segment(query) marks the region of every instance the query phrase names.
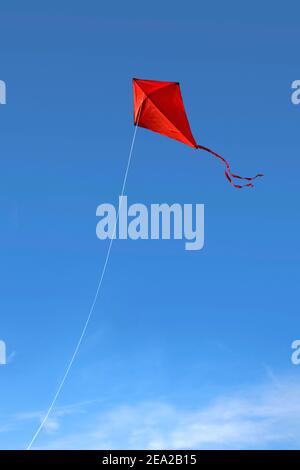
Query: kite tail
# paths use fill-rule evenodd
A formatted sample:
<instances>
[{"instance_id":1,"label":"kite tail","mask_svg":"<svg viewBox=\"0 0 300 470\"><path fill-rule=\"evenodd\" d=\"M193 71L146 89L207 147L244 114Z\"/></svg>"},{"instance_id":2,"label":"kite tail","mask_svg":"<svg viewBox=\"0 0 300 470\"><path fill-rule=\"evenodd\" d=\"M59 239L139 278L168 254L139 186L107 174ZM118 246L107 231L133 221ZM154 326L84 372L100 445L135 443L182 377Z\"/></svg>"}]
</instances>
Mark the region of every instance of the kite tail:
<instances>
[{"instance_id":1,"label":"kite tail","mask_svg":"<svg viewBox=\"0 0 300 470\"><path fill-rule=\"evenodd\" d=\"M234 187L239 189L245 187L251 187L255 186L251 183L247 183L242 185L237 184L234 182L234 178L236 178L242 180L251 181L257 178L257 177L261 177L265 175L259 173L257 174L253 177L243 177L232 173L229 165L225 158L224 158L210 149L206 147L198 145L197 144L197 148L204 150L208 152L221 160L225 165L227 170L225 170L225 175L228 180Z\"/></svg>"}]
</instances>

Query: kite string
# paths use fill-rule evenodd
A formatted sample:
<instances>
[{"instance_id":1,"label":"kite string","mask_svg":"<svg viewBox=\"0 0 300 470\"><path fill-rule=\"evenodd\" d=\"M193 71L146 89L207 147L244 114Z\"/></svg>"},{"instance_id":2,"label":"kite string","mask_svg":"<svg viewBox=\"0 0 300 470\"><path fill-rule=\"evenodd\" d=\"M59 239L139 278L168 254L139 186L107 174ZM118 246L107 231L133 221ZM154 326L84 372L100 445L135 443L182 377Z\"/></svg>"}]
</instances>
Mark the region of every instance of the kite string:
<instances>
[{"instance_id":1,"label":"kite string","mask_svg":"<svg viewBox=\"0 0 300 470\"><path fill-rule=\"evenodd\" d=\"M28 446L26 450L30 450L33 444L43 428L48 418L52 411L66 380L74 362L84 337L95 307L103 281L110 256L112 245L116 234L116 230L119 218L119 215L123 199L126 184L131 161L138 125L141 109L140 109L133 136L124 177L121 192L121 197L118 209L114 226L113 235L110 240L105 260L95 294L86 320L78 341L75 348L62 379L46 413L38 428Z\"/></svg>"}]
</instances>

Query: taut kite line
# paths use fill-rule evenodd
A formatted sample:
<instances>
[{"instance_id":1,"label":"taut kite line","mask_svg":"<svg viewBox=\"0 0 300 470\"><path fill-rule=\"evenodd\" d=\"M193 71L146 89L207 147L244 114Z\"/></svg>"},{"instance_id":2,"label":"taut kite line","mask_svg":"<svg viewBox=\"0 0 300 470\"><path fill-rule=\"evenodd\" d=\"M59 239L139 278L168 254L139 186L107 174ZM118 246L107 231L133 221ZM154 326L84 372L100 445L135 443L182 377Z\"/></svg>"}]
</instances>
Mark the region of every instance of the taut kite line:
<instances>
[{"instance_id":1,"label":"taut kite line","mask_svg":"<svg viewBox=\"0 0 300 470\"><path fill-rule=\"evenodd\" d=\"M64 373L61 379L48 408L43 418L26 449L26 450L30 450L43 428L54 408L59 397L77 356L79 350L87 331L91 319L94 312L97 301L99 297L109 260L119 218L122 202L121 202L118 209L114 226L113 234L110 240L106 254L105 259L99 278L94 296L92 300L88 314L85 320L72 354L68 362ZM136 135L138 126L136 124L131 143L122 185L121 190L121 201L122 201L124 194L133 152ZM138 122L139 115L136 121Z\"/></svg>"},{"instance_id":2,"label":"taut kite line","mask_svg":"<svg viewBox=\"0 0 300 470\"><path fill-rule=\"evenodd\" d=\"M149 80L145 80L134 78L133 81L134 106L134 124L161 134L197 149L201 149L213 155L222 161L226 165L225 174L228 180L234 187L239 189L243 187L253 187L253 183L248 183L241 185L235 183L235 179L251 181L258 177L262 177L263 173L259 173L252 177L243 177L232 173L231 169L227 161L220 155L208 148L197 144L192 134L185 110L179 83L177 82L172 82Z\"/></svg>"}]
</instances>

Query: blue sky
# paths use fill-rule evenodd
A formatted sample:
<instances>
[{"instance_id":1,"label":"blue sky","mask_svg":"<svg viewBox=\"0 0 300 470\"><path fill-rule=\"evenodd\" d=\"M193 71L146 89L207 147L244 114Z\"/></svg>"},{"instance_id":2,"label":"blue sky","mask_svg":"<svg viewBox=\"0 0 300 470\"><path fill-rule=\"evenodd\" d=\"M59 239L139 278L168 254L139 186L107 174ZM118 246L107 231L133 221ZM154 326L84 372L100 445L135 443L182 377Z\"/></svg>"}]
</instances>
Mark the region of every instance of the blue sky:
<instances>
[{"instance_id":1,"label":"blue sky","mask_svg":"<svg viewBox=\"0 0 300 470\"><path fill-rule=\"evenodd\" d=\"M93 1L36 2L1 1L0 78L7 83L7 105L0 106L1 140L0 205L1 222L0 241L0 336L6 343L10 363L0 367L0 448L23 448L28 445L58 386L86 318L109 244L96 238L96 207L103 202L117 203L133 131L131 77L179 81L193 133L199 144L211 147L229 160L235 172L245 174L266 173L253 190L235 191L224 178L223 167L216 159L159 135L139 128L126 192L129 202L158 203L205 203L205 248L198 252L184 251L182 241L115 241L100 297L80 352L50 419L34 445L40 448L132 448L136 447L201 448L299 448L299 405L296 399L300 384L300 369L290 363L291 342L300 337L300 321L297 307L299 276L299 132L300 108L291 104L291 82L299 77L298 43L300 6L295 1L276 6L273 2L178 2L116 2L109 4Z\"/></svg>"}]
</instances>

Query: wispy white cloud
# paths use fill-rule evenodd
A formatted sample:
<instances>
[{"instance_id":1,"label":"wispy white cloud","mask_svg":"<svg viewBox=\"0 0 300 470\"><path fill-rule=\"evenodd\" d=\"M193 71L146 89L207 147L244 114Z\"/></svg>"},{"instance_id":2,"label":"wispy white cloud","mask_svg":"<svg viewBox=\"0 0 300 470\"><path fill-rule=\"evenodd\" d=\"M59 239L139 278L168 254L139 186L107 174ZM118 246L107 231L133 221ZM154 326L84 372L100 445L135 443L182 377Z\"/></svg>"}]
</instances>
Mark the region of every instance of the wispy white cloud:
<instances>
[{"instance_id":1,"label":"wispy white cloud","mask_svg":"<svg viewBox=\"0 0 300 470\"><path fill-rule=\"evenodd\" d=\"M89 401L85 401L74 404L58 407L46 421L43 428L47 432L49 433L60 430L60 424L62 419L68 416L72 416L77 414L85 414L86 406L93 403ZM33 421L42 422L46 412L40 411L33 411L31 412L25 412L19 413L14 416L13 421L18 422Z\"/></svg>"},{"instance_id":2,"label":"wispy white cloud","mask_svg":"<svg viewBox=\"0 0 300 470\"><path fill-rule=\"evenodd\" d=\"M8 356L6 361L7 363L8 364L13 362L15 357L17 356L17 352L16 351L12 351Z\"/></svg>"},{"instance_id":3,"label":"wispy white cloud","mask_svg":"<svg viewBox=\"0 0 300 470\"><path fill-rule=\"evenodd\" d=\"M63 437L59 436L55 439L48 440L41 437L40 447L55 449L137 449L141 448L150 449L212 449L279 448L300 448L300 406L299 395L300 381L285 380L277 381L268 384L222 397L205 406L180 408L164 402L151 402L117 406L101 414L93 414L92 425L85 424L80 433L65 433ZM57 422L66 415L58 409L53 416Z\"/></svg>"}]
</instances>

